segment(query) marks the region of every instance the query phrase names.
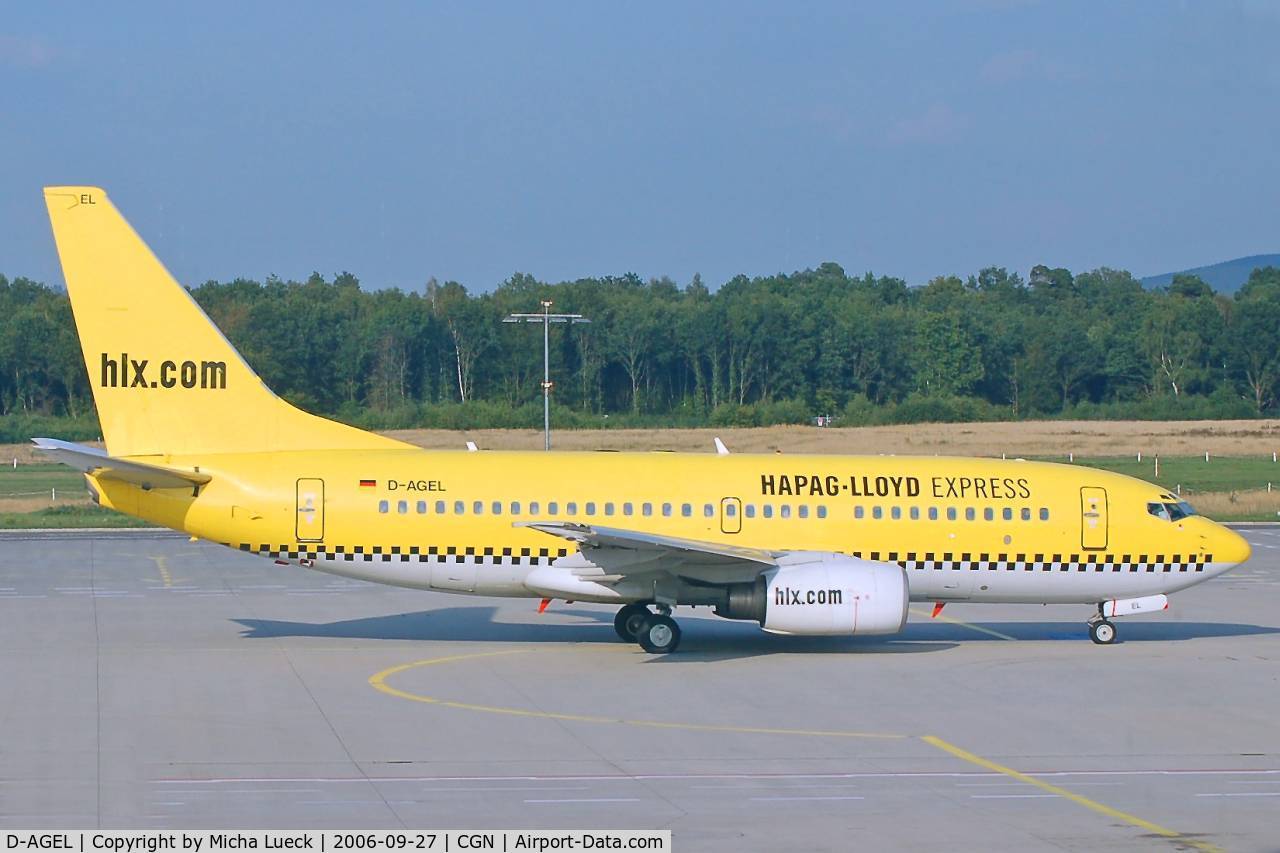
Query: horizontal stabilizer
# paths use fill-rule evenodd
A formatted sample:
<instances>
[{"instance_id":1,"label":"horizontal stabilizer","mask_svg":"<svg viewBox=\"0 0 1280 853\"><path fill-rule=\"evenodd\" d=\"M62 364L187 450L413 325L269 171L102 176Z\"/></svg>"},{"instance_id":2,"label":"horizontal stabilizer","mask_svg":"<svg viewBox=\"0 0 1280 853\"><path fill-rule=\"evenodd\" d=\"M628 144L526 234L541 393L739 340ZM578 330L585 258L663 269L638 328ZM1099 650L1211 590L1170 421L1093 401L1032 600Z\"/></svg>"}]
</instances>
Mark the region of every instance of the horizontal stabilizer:
<instances>
[{"instance_id":1,"label":"horizontal stabilizer","mask_svg":"<svg viewBox=\"0 0 1280 853\"><path fill-rule=\"evenodd\" d=\"M54 460L101 479L115 480L136 485L144 489L161 488L189 488L202 485L212 480L210 475L196 471L190 471L111 457L104 451L96 448L50 438L34 438L33 443L38 450Z\"/></svg>"}]
</instances>

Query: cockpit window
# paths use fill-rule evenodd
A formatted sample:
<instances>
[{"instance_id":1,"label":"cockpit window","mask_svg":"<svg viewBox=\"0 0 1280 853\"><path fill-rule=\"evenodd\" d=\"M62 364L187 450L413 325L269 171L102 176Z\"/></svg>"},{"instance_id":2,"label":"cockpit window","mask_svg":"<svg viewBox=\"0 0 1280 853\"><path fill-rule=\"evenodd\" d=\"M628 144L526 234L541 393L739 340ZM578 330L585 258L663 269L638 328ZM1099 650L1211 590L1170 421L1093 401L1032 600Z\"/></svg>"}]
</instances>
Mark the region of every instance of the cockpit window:
<instances>
[{"instance_id":1,"label":"cockpit window","mask_svg":"<svg viewBox=\"0 0 1280 853\"><path fill-rule=\"evenodd\" d=\"M1167 521L1177 521L1189 517L1197 515L1195 509L1186 501L1177 500L1168 502L1148 502L1147 507L1148 514Z\"/></svg>"}]
</instances>

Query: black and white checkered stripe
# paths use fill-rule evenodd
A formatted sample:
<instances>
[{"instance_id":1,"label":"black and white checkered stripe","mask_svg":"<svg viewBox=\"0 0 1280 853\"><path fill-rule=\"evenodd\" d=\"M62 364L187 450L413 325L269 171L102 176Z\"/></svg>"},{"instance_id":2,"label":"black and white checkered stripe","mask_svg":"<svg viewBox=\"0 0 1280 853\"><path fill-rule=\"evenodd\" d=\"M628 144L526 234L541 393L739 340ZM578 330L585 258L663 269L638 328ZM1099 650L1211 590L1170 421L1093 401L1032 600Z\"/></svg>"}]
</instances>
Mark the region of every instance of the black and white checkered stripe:
<instances>
[{"instance_id":1,"label":"black and white checkered stripe","mask_svg":"<svg viewBox=\"0 0 1280 853\"><path fill-rule=\"evenodd\" d=\"M1199 573L1214 561L1212 555L1083 553L1079 554L1055 553L855 552L851 556L879 562L895 563L910 571L986 571L1130 573ZM277 559L322 559L351 562L378 562L459 563L476 560L493 564L544 565L569 554L567 549L452 546L370 547L298 543L277 545L240 543L237 550Z\"/></svg>"},{"instance_id":2,"label":"black and white checkered stripe","mask_svg":"<svg viewBox=\"0 0 1280 853\"><path fill-rule=\"evenodd\" d=\"M908 570L952 570L989 571L1129 573L1201 573L1213 560L1212 555L1083 553L1079 554L1055 553L1025 553L883 552L853 552L852 557L895 563Z\"/></svg>"},{"instance_id":3,"label":"black and white checkered stripe","mask_svg":"<svg viewBox=\"0 0 1280 853\"><path fill-rule=\"evenodd\" d=\"M319 559L350 562L389 562L458 563L477 560L494 564L531 565L547 564L569 553L567 549L502 548L465 546L417 546L403 547L325 545L316 543L297 543L280 545L241 543L235 546L238 550L276 559Z\"/></svg>"}]
</instances>

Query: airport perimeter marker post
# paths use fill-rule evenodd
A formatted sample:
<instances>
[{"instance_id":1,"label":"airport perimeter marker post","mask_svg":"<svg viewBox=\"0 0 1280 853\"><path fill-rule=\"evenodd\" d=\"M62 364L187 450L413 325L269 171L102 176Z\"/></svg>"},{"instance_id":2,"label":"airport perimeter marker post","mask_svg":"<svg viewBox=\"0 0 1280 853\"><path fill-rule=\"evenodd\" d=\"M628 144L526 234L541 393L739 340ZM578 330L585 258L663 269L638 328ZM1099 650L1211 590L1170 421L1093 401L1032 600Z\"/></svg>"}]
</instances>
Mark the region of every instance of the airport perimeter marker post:
<instances>
[{"instance_id":1,"label":"airport perimeter marker post","mask_svg":"<svg viewBox=\"0 0 1280 853\"><path fill-rule=\"evenodd\" d=\"M544 401L544 450L549 451L551 447L550 434L549 397L552 386L549 376L549 324L554 323L564 323L571 324L590 323L590 320L579 314L551 314L550 309L553 304L553 300L545 299L540 302L543 309L541 313L513 313L504 318L503 323L533 322L542 324L544 331L544 375L542 386Z\"/></svg>"}]
</instances>

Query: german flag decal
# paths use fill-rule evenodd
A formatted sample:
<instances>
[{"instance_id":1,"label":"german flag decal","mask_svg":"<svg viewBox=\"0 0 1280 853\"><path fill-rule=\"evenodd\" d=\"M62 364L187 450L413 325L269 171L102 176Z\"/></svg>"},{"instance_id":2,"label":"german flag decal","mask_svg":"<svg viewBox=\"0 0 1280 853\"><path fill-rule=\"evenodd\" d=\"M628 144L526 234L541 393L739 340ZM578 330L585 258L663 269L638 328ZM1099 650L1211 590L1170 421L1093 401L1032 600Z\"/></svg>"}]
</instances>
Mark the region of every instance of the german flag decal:
<instances>
[{"instance_id":1,"label":"german flag decal","mask_svg":"<svg viewBox=\"0 0 1280 853\"><path fill-rule=\"evenodd\" d=\"M359 488L376 488L376 480L372 479L361 479L359 482Z\"/></svg>"}]
</instances>

